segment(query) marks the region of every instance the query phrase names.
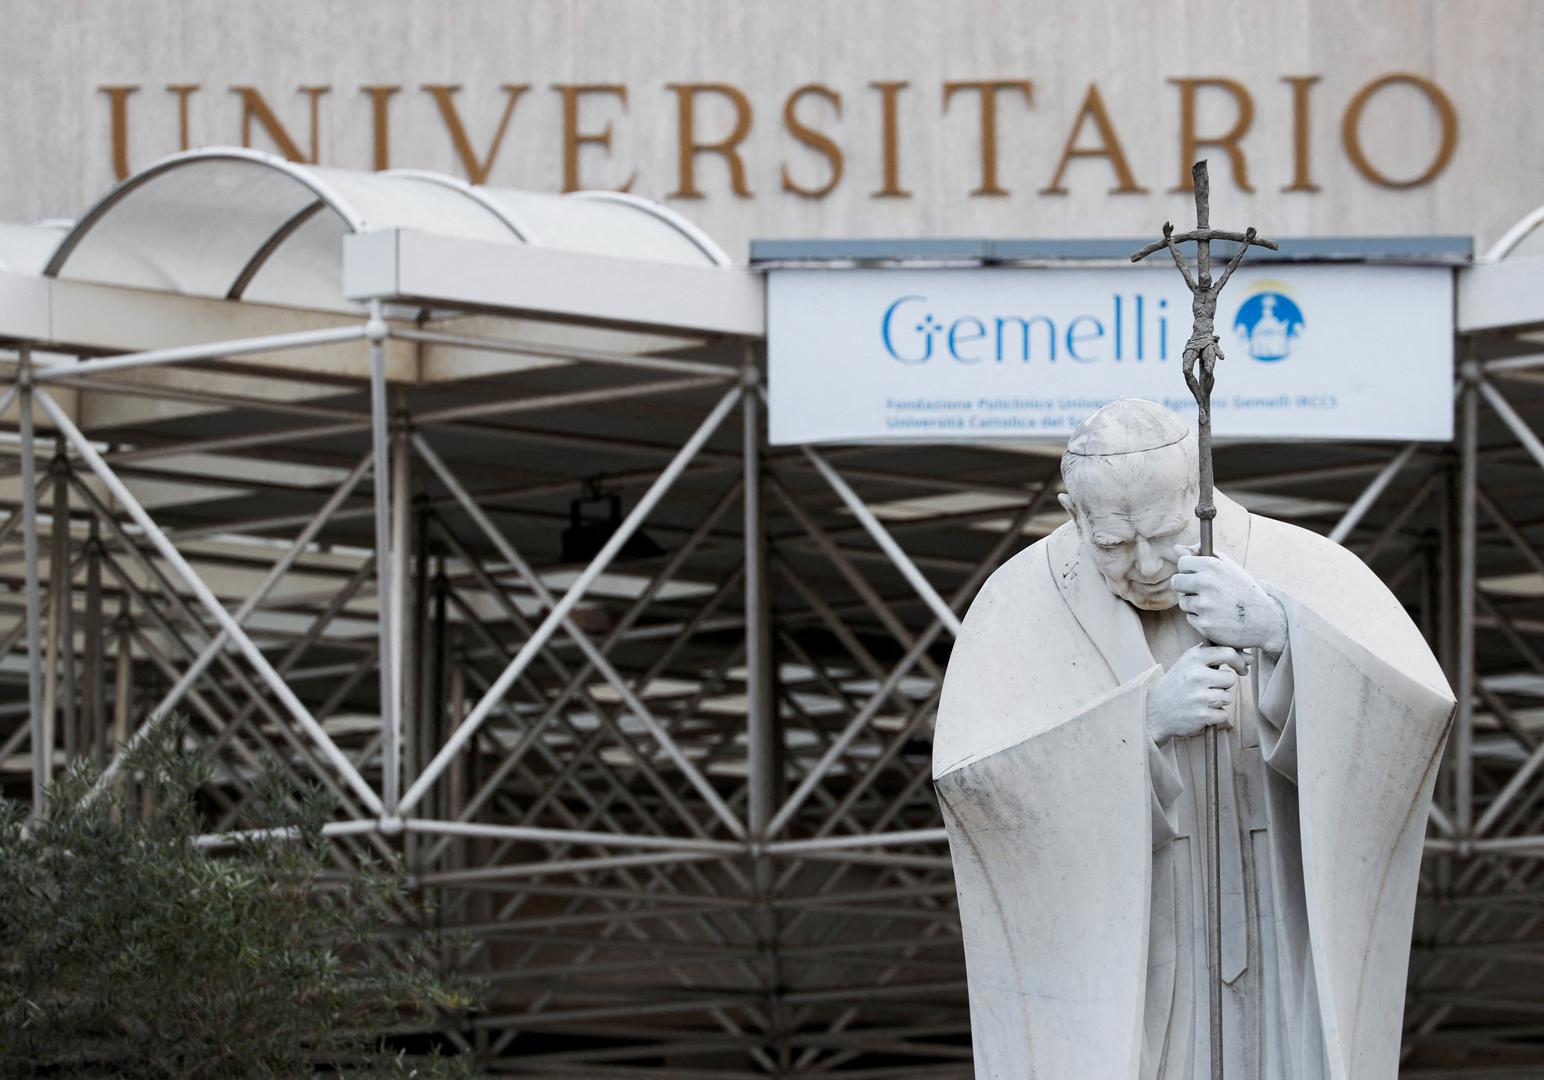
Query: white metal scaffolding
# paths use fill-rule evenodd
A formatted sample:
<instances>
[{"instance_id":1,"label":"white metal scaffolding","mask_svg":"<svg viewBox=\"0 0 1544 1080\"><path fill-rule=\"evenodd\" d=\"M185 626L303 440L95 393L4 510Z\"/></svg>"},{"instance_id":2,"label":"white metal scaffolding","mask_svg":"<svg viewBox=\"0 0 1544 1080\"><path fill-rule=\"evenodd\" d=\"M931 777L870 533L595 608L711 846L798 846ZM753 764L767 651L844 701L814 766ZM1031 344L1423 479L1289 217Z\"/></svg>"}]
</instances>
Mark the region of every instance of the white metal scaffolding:
<instances>
[{"instance_id":1,"label":"white metal scaffolding","mask_svg":"<svg viewBox=\"0 0 1544 1080\"><path fill-rule=\"evenodd\" d=\"M82 756L114 775L121 750L177 709L214 770L206 792L212 850L235 838L261 762L275 758L336 801L330 833L345 863L368 845L397 852L443 924L471 941L444 962L488 980L488 1009L421 1034L475 1051L488 1073L551 1077L970 1076L969 1025L951 867L930 784L930 731L950 644L976 589L1002 561L1058 524L1056 453L1027 446L769 448L765 442L760 281L667 211L638 202L486 191L425 174L345 175L224 150L182 155L133 177L65 234L44 263L0 269L7 453L0 461L0 784L43 811L48 778ZM1437 646L1461 702L1430 825L1409 986L1405 1061L1409 1076L1525 1075L1544 1066L1537 969L1544 955L1544 491L1543 390L1544 261L1516 252L1527 229L1461 282L1454 445L1228 445L1217 453L1218 484L1250 507L1336 537L1383 575Z\"/></svg>"}]
</instances>

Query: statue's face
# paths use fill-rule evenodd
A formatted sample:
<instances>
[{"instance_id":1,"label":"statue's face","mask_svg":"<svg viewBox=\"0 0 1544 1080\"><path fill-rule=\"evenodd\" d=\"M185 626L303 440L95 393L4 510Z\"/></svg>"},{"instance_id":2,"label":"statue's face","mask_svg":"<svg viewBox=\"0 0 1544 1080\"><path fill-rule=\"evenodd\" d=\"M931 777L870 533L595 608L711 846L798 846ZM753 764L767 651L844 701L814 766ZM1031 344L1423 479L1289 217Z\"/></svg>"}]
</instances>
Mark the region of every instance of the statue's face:
<instances>
[{"instance_id":1,"label":"statue's face","mask_svg":"<svg viewBox=\"0 0 1544 1080\"><path fill-rule=\"evenodd\" d=\"M1194 513L1195 495L1184 454L1159 450L1121 462L1119 467L1088 468L1078 475L1076 491L1061 496L1062 503L1076 522L1086 555L1097 567L1111 592L1140 609L1154 611L1170 608L1178 602L1169 582L1176 569L1175 546L1197 543L1199 529Z\"/></svg>"}]
</instances>

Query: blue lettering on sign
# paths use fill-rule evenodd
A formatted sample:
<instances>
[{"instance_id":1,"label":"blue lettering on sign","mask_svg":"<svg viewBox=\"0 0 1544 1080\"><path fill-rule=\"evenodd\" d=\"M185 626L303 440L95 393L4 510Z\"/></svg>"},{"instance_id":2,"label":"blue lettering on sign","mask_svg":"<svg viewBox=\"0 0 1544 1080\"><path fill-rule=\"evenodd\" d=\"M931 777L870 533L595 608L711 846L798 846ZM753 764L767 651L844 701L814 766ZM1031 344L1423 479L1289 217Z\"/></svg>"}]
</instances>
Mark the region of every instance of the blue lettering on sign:
<instances>
[{"instance_id":1,"label":"blue lettering on sign","mask_svg":"<svg viewBox=\"0 0 1544 1080\"><path fill-rule=\"evenodd\" d=\"M918 364L927 362L932 357L932 336L938 325L931 314L927 314L923 321L917 323L914 330L922 335L922 350L919 355L907 356L897 351L894 338L894 324L898 310L902 305L912 301L925 302L926 297L918 295L906 295L897 299L887 308L882 321L881 334L885 348L894 359L906 364Z\"/></svg>"},{"instance_id":2,"label":"blue lettering on sign","mask_svg":"<svg viewBox=\"0 0 1544 1080\"><path fill-rule=\"evenodd\" d=\"M1056 329L1053 321L1044 315L1027 319L1015 316L1000 316L993 319L996 330L996 361L1001 362L1004 358L1004 344L1011 332L1010 327L1018 330L1019 359L1027 363L1032 357L1032 329L1037 326L1044 328L1047 360L1056 361Z\"/></svg>"},{"instance_id":3,"label":"blue lettering on sign","mask_svg":"<svg viewBox=\"0 0 1544 1080\"><path fill-rule=\"evenodd\" d=\"M1106 315L1087 312L1075 315L1060 324L1050 315L1011 313L961 313L941 317L924 294L906 294L895 299L886 308L880 322L880 339L885 350L895 362L916 367L938 359L971 366L988 359L1000 365L1008 361L1056 363L1060 353L1076 363L1164 361L1168 359L1167 300L1138 294L1111 295ZM1153 342L1157 345L1156 357L1147 352Z\"/></svg>"},{"instance_id":4,"label":"blue lettering on sign","mask_svg":"<svg viewBox=\"0 0 1544 1080\"><path fill-rule=\"evenodd\" d=\"M1096 318L1090 315L1079 315L1069 322L1066 333L1067 352L1072 359L1084 363L1095 362L1099 357L1081 355L1078 350L1079 345L1087 341L1102 338L1105 331L1102 323ZM1086 323L1092 326L1091 330L1079 332L1079 326Z\"/></svg>"},{"instance_id":5,"label":"blue lettering on sign","mask_svg":"<svg viewBox=\"0 0 1544 1080\"><path fill-rule=\"evenodd\" d=\"M963 363L975 363L983 358L980 354L967 356L961 353L959 345L979 341L987 336L985 327L981 320L971 316L962 316L950 325L947 337L949 352L952 358ZM969 329L961 332L967 325Z\"/></svg>"}]
</instances>

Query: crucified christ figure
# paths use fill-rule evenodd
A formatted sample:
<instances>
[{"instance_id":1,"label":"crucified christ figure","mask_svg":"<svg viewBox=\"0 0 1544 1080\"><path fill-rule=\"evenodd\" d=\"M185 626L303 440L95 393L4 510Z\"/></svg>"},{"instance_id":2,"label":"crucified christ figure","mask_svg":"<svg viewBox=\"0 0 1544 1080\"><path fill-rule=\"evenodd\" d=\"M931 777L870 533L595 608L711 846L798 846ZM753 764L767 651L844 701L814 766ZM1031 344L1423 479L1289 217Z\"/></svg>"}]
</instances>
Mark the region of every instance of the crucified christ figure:
<instances>
[{"instance_id":1,"label":"crucified christ figure","mask_svg":"<svg viewBox=\"0 0 1544 1080\"><path fill-rule=\"evenodd\" d=\"M1197 222L1196 230L1176 236L1171 222L1164 222L1162 240L1148 245L1131 256L1134 263L1163 248L1168 250L1192 295L1193 328L1182 355L1184 378L1198 405L1198 442L1200 475L1199 500L1195 513L1201 522L1201 555L1211 555L1211 523L1216 514L1212 496L1213 484L1211 442L1210 403L1216 363L1224 357L1215 330L1215 315L1218 297L1252 245L1277 250L1276 242L1259 237L1252 225L1242 234L1209 228L1209 179L1206 161L1194 164L1192 172ZM1220 277L1214 283L1211 274L1211 242L1225 239L1239 244ZM1193 241L1196 245L1196 273L1193 277L1177 245Z\"/></svg>"}]
</instances>

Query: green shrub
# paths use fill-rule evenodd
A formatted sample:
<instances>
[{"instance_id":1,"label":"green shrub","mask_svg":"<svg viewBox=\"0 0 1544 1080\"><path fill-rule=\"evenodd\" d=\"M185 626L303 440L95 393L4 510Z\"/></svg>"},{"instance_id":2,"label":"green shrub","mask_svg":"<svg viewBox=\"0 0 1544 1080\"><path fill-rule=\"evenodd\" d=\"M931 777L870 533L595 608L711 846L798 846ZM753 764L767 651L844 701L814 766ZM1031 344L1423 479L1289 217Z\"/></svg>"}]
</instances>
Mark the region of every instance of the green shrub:
<instances>
[{"instance_id":1,"label":"green shrub","mask_svg":"<svg viewBox=\"0 0 1544 1080\"><path fill-rule=\"evenodd\" d=\"M400 1055L381 1043L381 1032L470 1005L469 988L438 975L429 961L438 943L419 930L425 915L405 890L395 861L359 842L340 871L337 853L320 832L329 808L314 790L299 791L275 771L260 779L244 827L295 826L295 833L243 840L233 847L210 852L193 841L208 828L196 798L207 777L199 756L183 749L183 728L169 722L128 755L132 784L113 784L91 799L98 778L87 766L72 767L51 787L47 817L27 828L22 806L0 798L0 1074L9 1077L292 1077L319 1072L361 1076L474 1076L466 1058Z\"/></svg>"}]
</instances>

